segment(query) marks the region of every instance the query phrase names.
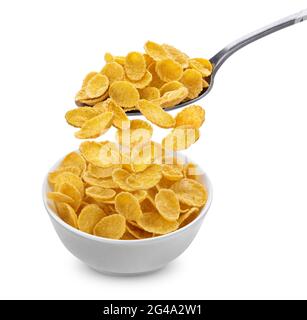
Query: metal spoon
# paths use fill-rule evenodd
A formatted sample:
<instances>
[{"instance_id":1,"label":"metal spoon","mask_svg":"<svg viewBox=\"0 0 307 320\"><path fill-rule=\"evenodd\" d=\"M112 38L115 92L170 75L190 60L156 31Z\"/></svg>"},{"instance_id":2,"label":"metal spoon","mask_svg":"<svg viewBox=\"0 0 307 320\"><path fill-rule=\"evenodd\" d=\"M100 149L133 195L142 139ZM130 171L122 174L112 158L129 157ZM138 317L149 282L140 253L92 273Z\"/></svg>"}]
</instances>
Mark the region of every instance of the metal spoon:
<instances>
[{"instance_id":1,"label":"metal spoon","mask_svg":"<svg viewBox=\"0 0 307 320\"><path fill-rule=\"evenodd\" d=\"M209 93L213 86L215 76L217 72L223 63L234 53L245 46L259 39L277 31L300 22L307 20L307 9L306 9L277 21L267 26L248 34L237 40L229 44L210 59L213 66L213 71L210 77L209 83L209 87L205 89L199 96L193 99L184 102L172 107L165 108L165 110L170 110L180 108L193 103L201 99ZM140 111L136 110L126 112L130 115L140 115Z\"/></svg>"}]
</instances>

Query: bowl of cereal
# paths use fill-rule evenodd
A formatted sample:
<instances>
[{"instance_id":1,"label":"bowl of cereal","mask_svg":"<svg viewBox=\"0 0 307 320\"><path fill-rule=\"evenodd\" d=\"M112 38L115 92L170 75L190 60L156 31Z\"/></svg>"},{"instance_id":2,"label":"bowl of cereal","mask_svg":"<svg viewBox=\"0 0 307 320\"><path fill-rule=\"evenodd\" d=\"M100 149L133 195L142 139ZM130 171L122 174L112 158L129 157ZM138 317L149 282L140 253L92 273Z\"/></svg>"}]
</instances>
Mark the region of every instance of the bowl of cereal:
<instances>
[{"instance_id":1,"label":"bowl of cereal","mask_svg":"<svg viewBox=\"0 0 307 320\"><path fill-rule=\"evenodd\" d=\"M80 147L80 152L72 152L55 164L51 169L44 182L43 189L43 200L48 214L56 232L64 245L73 255L92 268L103 273L124 275L145 273L160 269L176 258L186 250L198 232L212 201L212 187L208 176L198 167L180 154L176 153L176 161L159 164L149 164L145 169L133 171L129 165L115 164L111 166L98 166L93 161L89 161L85 150Z\"/></svg>"}]
</instances>

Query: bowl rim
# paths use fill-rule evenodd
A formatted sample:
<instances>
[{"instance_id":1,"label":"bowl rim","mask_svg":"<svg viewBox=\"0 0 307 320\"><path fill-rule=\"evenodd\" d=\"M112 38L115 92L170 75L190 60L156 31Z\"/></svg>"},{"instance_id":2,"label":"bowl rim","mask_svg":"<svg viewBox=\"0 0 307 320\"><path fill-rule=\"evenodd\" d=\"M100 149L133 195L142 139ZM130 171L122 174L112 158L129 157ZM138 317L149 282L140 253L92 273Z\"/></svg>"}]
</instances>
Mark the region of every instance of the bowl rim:
<instances>
[{"instance_id":1,"label":"bowl rim","mask_svg":"<svg viewBox=\"0 0 307 320\"><path fill-rule=\"evenodd\" d=\"M213 194L213 190L211 181L206 173L202 169L197 163L197 165L203 173L204 179L204 183L207 190L208 196L207 201L205 205L201 210L199 215L191 222L185 226L172 232L156 237L143 239L129 240L117 239L113 239L105 238L86 233L82 231L71 226L65 222L49 207L48 202L47 196L48 184L48 173L54 170L63 158L63 157L55 163L49 170L44 179L42 190L43 196L43 202L46 210L49 216L50 217L64 228L78 236L91 240L109 244L132 245L162 241L167 238L175 237L185 232L189 229L195 224L199 221L204 218L210 208L212 201ZM190 158L183 154L177 151L177 155L182 158L183 158L189 162L195 163Z\"/></svg>"}]
</instances>

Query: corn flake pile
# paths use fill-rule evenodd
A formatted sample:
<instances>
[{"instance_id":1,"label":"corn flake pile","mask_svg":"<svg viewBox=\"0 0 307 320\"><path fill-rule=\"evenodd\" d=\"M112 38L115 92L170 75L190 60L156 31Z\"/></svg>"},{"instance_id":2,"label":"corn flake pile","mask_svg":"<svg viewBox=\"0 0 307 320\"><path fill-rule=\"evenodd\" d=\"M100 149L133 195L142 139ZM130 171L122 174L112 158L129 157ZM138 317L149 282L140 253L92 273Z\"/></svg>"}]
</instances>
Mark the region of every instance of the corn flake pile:
<instances>
[{"instance_id":1,"label":"corn flake pile","mask_svg":"<svg viewBox=\"0 0 307 320\"><path fill-rule=\"evenodd\" d=\"M59 217L73 227L87 233L106 238L129 240L149 238L169 233L185 226L196 218L207 200L207 192L203 185L198 181L197 166L191 163L184 164L175 158L170 161L164 157L163 162L168 164L151 164L141 171L133 171L130 164L118 164L109 166L101 165L101 157L96 158L97 150L104 147L108 142L99 143L87 141L82 143L80 147L80 153L72 152L64 158L57 169L49 174L48 179L53 191L48 193L48 198L54 201Z\"/></svg>"},{"instance_id":2,"label":"corn flake pile","mask_svg":"<svg viewBox=\"0 0 307 320\"><path fill-rule=\"evenodd\" d=\"M212 66L209 60L202 58L189 58L186 54L175 48L169 45L165 44L160 45L151 41L147 41L144 47L146 53L134 52L127 53L127 56L114 56L109 53L105 53L105 65L100 72L90 72L85 78L81 88L75 97L75 101L78 106L93 106L110 98L120 107L126 111L139 109L139 103L143 100L150 101L160 107L165 108L174 106L184 101L196 98L202 91L209 87L209 82L212 71Z\"/></svg>"},{"instance_id":3,"label":"corn flake pile","mask_svg":"<svg viewBox=\"0 0 307 320\"><path fill-rule=\"evenodd\" d=\"M194 99L209 84L205 81L211 75L212 67L209 61L201 58L190 59L187 55L168 45L159 45L153 42L146 42L145 47L146 54L131 52L125 57L105 55L106 64L100 73L92 72L87 75L76 97L76 104L82 106L68 111L65 116L67 123L79 129L74 136L80 139L95 139L109 130L112 126L116 128L116 143L109 141L85 141L80 144L79 151L68 154L54 172L49 173L48 180L52 191L48 193L48 198L54 202L59 217L70 225L86 233L107 238L128 240L154 237L172 232L186 225L195 219L207 200L207 189L203 186L196 164L185 163L174 155L176 151L187 149L199 139L199 130L205 120L205 110L200 106L192 105L183 109L174 117L163 109L177 104L186 99ZM152 141L153 125L170 130L160 143ZM147 120L129 119L125 111L137 108Z\"/></svg>"}]
</instances>

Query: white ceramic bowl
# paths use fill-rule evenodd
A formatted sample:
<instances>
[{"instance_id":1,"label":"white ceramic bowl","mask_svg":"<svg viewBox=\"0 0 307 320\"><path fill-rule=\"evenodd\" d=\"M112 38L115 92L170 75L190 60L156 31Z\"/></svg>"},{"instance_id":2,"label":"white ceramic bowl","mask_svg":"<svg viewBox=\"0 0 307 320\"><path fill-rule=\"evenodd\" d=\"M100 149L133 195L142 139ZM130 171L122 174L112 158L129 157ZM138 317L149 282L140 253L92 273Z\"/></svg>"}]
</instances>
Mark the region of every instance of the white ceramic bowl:
<instances>
[{"instance_id":1,"label":"white ceramic bowl","mask_svg":"<svg viewBox=\"0 0 307 320\"><path fill-rule=\"evenodd\" d=\"M158 237L141 240L115 240L103 238L91 235L78 230L72 227L59 218L56 212L52 209L53 205L46 197L47 192L50 190L46 176L43 187L43 201L52 223L59 237L67 249L75 256L89 266L100 272L127 275L151 272L163 267L176 258L186 250L193 240L199 230L212 201L212 187L208 177L205 173L202 178L208 192L208 199L206 204L196 219L186 226L174 232ZM60 161L49 170L52 171L56 169Z\"/></svg>"}]
</instances>

